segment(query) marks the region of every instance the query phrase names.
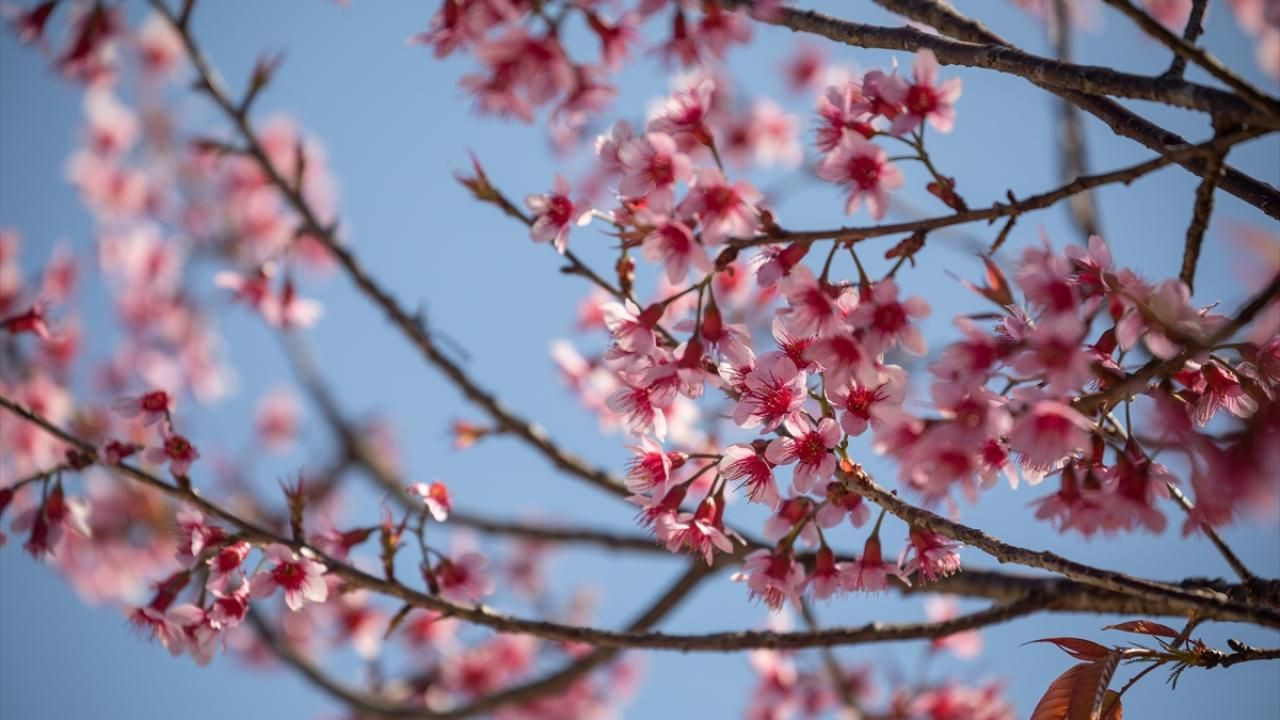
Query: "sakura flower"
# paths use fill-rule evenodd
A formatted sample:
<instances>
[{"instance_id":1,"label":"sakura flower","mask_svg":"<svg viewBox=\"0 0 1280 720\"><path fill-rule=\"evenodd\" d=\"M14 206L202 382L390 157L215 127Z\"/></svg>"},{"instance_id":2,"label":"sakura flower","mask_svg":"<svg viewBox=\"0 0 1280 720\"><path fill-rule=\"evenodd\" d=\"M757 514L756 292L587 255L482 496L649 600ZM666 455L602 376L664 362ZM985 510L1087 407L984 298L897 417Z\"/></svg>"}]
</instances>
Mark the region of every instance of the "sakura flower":
<instances>
[{"instance_id":1,"label":"sakura flower","mask_svg":"<svg viewBox=\"0 0 1280 720\"><path fill-rule=\"evenodd\" d=\"M923 355L926 350L926 344L918 328L912 323L913 319L926 317L931 313L928 304L916 296L903 301L898 301L898 288L894 279L885 279L873 285L869 297L865 297L849 318L852 326L865 332L864 346L876 353L882 352L899 343L905 351L915 355Z\"/></svg>"},{"instance_id":2,"label":"sakura flower","mask_svg":"<svg viewBox=\"0 0 1280 720\"><path fill-rule=\"evenodd\" d=\"M1046 472L1059 466L1073 455L1087 448L1092 425L1088 419L1070 406L1056 400L1040 399L1032 401L1027 409L1018 416L1009 434L1009 444L1012 450L1020 454L1023 466L1033 471Z\"/></svg>"},{"instance_id":3,"label":"sakura flower","mask_svg":"<svg viewBox=\"0 0 1280 720\"><path fill-rule=\"evenodd\" d=\"M1045 391L1052 394L1062 394L1079 389L1091 376L1091 357L1081 346L1085 328L1078 318L1071 314L1064 313L1046 318L1027 338L1028 349L1015 359L1013 367L1022 377L1043 377L1046 381Z\"/></svg>"},{"instance_id":4,"label":"sakura flower","mask_svg":"<svg viewBox=\"0 0 1280 720\"><path fill-rule=\"evenodd\" d=\"M482 598L492 593L494 589L494 581L482 572L486 562L484 557L478 553L467 552L454 559L443 559L430 571L438 584L440 596L452 602L464 604L477 602Z\"/></svg>"},{"instance_id":5,"label":"sakura flower","mask_svg":"<svg viewBox=\"0 0 1280 720\"><path fill-rule=\"evenodd\" d=\"M181 37L163 17L157 13L152 13L138 31L137 43L141 52L144 69L153 76L163 76L173 71L182 61L185 55Z\"/></svg>"},{"instance_id":6,"label":"sakura flower","mask_svg":"<svg viewBox=\"0 0 1280 720\"><path fill-rule=\"evenodd\" d=\"M656 526L656 534L670 552L677 552L682 549L687 549L692 555L702 556L709 566L713 563L713 554L716 549L726 553L733 553L733 544L723 524L723 502L709 497L701 502L694 513L682 513L665 516Z\"/></svg>"},{"instance_id":7,"label":"sakura flower","mask_svg":"<svg viewBox=\"0 0 1280 720\"><path fill-rule=\"evenodd\" d=\"M298 432L300 410L296 398L287 390L279 388L265 394L255 409L255 427L258 438L266 449L276 452L284 452L292 446Z\"/></svg>"},{"instance_id":8,"label":"sakura flower","mask_svg":"<svg viewBox=\"0 0 1280 720\"><path fill-rule=\"evenodd\" d=\"M168 417L173 409L173 399L168 393L162 390L146 392L140 396L121 397L112 402L111 408L122 417L129 419L140 418L143 425L150 426Z\"/></svg>"},{"instance_id":9,"label":"sakura flower","mask_svg":"<svg viewBox=\"0 0 1280 720\"><path fill-rule=\"evenodd\" d=\"M765 246L760 255L756 256L758 267L756 273L757 282L761 288L771 288L780 280L790 274L793 268L799 267L800 262L808 252L811 243L798 243L790 244L783 248L773 245Z\"/></svg>"},{"instance_id":10,"label":"sakura flower","mask_svg":"<svg viewBox=\"0 0 1280 720\"><path fill-rule=\"evenodd\" d=\"M1156 505L1157 500L1169 497L1169 486L1177 480L1164 465L1151 461L1131 437L1113 467L1102 474L1103 486L1098 490L1086 490L1085 494L1095 501L1101 510L1100 521L1105 531L1128 530L1140 525L1157 534L1163 532L1167 521Z\"/></svg>"},{"instance_id":11,"label":"sakura flower","mask_svg":"<svg viewBox=\"0 0 1280 720\"><path fill-rule=\"evenodd\" d=\"M209 575L206 585L212 591L223 591L231 582L233 578L241 577L240 573L244 562L252 548L246 541L237 541L225 544L207 559L206 563L209 568ZM246 594L248 589L247 583L245 588Z\"/></svg>"},{"instance_id":12,"label":"sakura flower","mask_svg":"<svg viewBox=\"0 0 1280 720\"><path fill-rule=\"evenodd\" d=\"M820 367L828 388L844 386L854 380L860 383L871 383L876 379L875 357L863 347L856 335L847 331L830 334L816 339L806 350L804 357Z\"/></svg>"},{"instance_id":13,"label":"sakura flower","mask_svg":"<svg viewBox=\"0 0 1280 720\"><path fill-rule=\"evenodd\" d=\"M960 545L934 532L912 526L909 532L909 544L903 551L904 558L911 552L911 556L904 564L900 561L904 575L918 574L917 581L922 578L929 582L954 574L960 570L960 558L958 552Z\"/></svg>"},{"instance_id":14,"label":"sakura flower","mask_svg":"<svg viewBox=\"0 0 1280 720\"><path fill-rule=\"evenodd\" d=\"M222 590L216 590L212 591L214 598L208 610L206 619L212 628L220 631L232 628L240 624L247 616L251 594L251 584L246 580L242 580L235 587L228 591Z\"/></svg>"},{"instance_id":15,"label":"sakura flower","mask_svg":"<svg viewBox=\"0 0 1280 720\"><path fill-rule=\"evenodd\" d=\"M720 472L725 479L731 481L741 479L749 501L762 503L772 510L777 510L781 502L773 473L773 465L757 448L754 444L734 444L723 449L723 456L719 463Z\"/></svg>"},{"instance_id":16,"label":"sakura flower","mask_svg":"<svg viewBox=\"0 0 1280 720\"><path fill-rule=\"evenodd\" d=\"M867 384L856 382L836 386L829 376L827 396L834 409L840 413L840 427L851 436L862 435L870 425L878 425L899 415L906 390L906 372L896 365L886 365L871 374L871 381Z\"/></svg>"},{"instance_id":17,"label":"sakura flower","mask_svg":"<svg viewBox=\"0 0 1280 720\"><path fill-rule=\"evenodd\" d=\"M184 507L178 511L176 521L178 540L177 560L185 567L190 568L199 560L205 549L215 546L226 538L226 532L218 526L206 524L203 514L196 510Z\"/></svg>"},{"instance_id":18,"label":"sakura flower","mask_svg":"<svg viewBox=\"0 0 1280 720\"><path fill-rule=\"evenodd\" d=\"M814 515L814 510L817 503L811 498L802 494L793 494L793 496L782 501L777 508L776 513L767 520L763 528L765 539L775 543L793 532L797 526L801 526L798 537L808 546L818 543L818 536L814 524L810 522Z\"/></svg>"},{"instance_id":19,"label":"sakura flower","mask_svg":"<svg viewBox=\"0 0 1280 720\"><path fill-rule=\"evenodd\" d=\"M688 182L692 176L692 165L688 156L680 152L674 139L665 133L652 132L627 142L618 149L618 158L622 167L622 177L619 184L619 191L623 196L631 198L649 198L650 202L661 207L671 207L674 184L678 182ZM662 198L655 199L654 194L660 194Z\"/></svg>"},{"instance_id":20,"label":"sakura flower","mask_svg":"<svg viewBox=\"0 0 1280 720\"><path fill-rule=\"evenodd\" d=\"M611 176L622 174L624 170L620 156L621 148L636 137L632 126L626 120L619 120L613 125L608 135L601 135L597 137L595 144L595 151L600 163L601 170Z\"/></svg>"},{"instance_id":21,"label":"sakura flower","mask_svg":"<svg viewBox=\"0 0 1280 720\"><path fill-rule=\"evenodd\" d=\"M1082 492L1082 484L1077 468L1079 464L1070 460L1063 468L1060 475L1060 488L1056 493L1039 498L1030 504L1036 508L1035 518L1055 522L1061 530L1075 529L1088 538L1102 526L1103 508L1098 504L1101 497L1093 492ZM1095 474L1087 470L1083 480L1092 488L1086 486L1085 490L1096 489L1100 486Z\"/></svg>"},{"instance_id":22,"label":"sakura flower","mask_svg":"<svg viewBox=\"0 0 1280 720\"><path fill-rule=\"evenodd\" d=\"M605 324L617 348L627 355L644 356L650 353L657 344L655 329L662 316L663 306L656 304L642 311L628 299L625 303L610 302L602 306Z\"/></svg>"},{"instance_id":23,"label":"sakura flower","mask_svg":"<svg viewBox=\"0 0 1280 720\"><path fill-rule=\"evenodd\" d=\"M776 465L798 463L793 478L793 486L797 492L807 493L817 485L829 479L835 470L836 459L832 449L839 443L841 436L840 428L834 419L823 417L816 428L804 420L808 427L791 438L783 437L772 440L766 451L766 458Z\"/></svg>"},{"instance_id":24,"label":"sakura flower","mask_svg":"<svg viewBox=\"0 0 1280 720\"><path fill-rule=\"evenodd\" d=\"M899 170L889 163L884 149L856 135L846 135L835 148L820 161L817 168L818 177L833 183L848 185L849 193L845 208L846 214L852 214L859 207L862 197L866 196L869 209L873 218L879 222L888 211L888 192L903 185L903 178Z\"/></svg>"},{"instance_id":25,"label":"sakura flower","mask_svg":"<svg viewBox=\"0 0 1280 720\"><path fill-rule=\"evenodd\" d=\"M817 110L820 121L816 134L815 144L818 150L826 154L838 147L846 136L856 134L868 139L875 134L875 129L870 123L870 118L865 108L866 102L860 85L854 82L848 82L842 85L828 87L823 95L819 98Z\"/></svg>"},{"instance_id":26,"label":"sakura flower","mask_svg":"<svg viewBox=\"0 0 1280 720\"><path fill-rule=\"evenodd\" d=\"M104 462L108 464L114 465L118 464L143 448L139 445L119 441L115 440L111 440L102 446L102 457Z\"/></svg>"},{"instance_id":27,"label":"sakura flower","mask_svg":"<svg viewBox=\"0 0 1280 720\"><path fill-rule=\"evenodd\" d=\"M784 601L790 600L797 609L800 605L799 592L804 586L805 574L803 567L794 561L794 557L790 551L774 551L763 547L749 554L743 564L743 571L732 575L733 581L746 581L752 598L761 598L774 613L780 611Z\"/></svg>"},{"instance_id":28,"label":"sakura flower","mask_svg":"<svg viewBox=\"0 0 1280 720\"><path fill-rule=\"evenodd\" d=\"M1237 375L1234 371L1214 361L1210 361L1202 366L1200 371L1204 381L1204 387L1194 408L1194 418L1197 424L1203 426L1222 409L1240 418L1248 418L1258 410L1258 402L1246 392Z\"/></svg>"},{"instance_id":29,"label":"sakura flower","mask_svg":"<svg viewBox=\"0 0 1280 720\"><path fill-rule=\"evenodd\" d=\"M655 263L660 262L664 264L667 277L672 283L682 282L688 274L688 269L691 264L704 273L710 272L713 266L711 260L702 244L696 240L691 230L684 223L677 221L665 221L655 226L644 236L641 245L645 259Z\"/></svg>"},{"instance_id":30,"label":"sakura flower","mask_svg":"<svg viewBox=\"0 0 1280 720\"><path fill-rule=\"evenodd\" d=\"M779 311L790 334L797 336L826 336L836 334L846 329L845 322L855 303L854 291L848 288L840 289L815 278L807 268L799 267L779 284L788 301L788 306Z\"/></svg>"},{"instance_id":31,"label":"sakura flower","mask_svg":"<svg viewBox=\"0 0 1280 720\"><path fill-rule=\"evenodd\" d=\"M673 471L683 466L687 457L684 453L663 451L662 447L645 436L638 446L629 446L635 455L628 463L628 471L626 477L627 488L634 493L640 493L652 491L657 495L665 495Z\"/></svg>"},{"instance_id":32,"label":"sakura flower","mask_svg":"<svg viewBox=\"0 0 1280 720\"><path fill-rule=\"evenodd\" d=\"M542 194L529 194L525 200L526 207L533 213L533 222L530 228L530 235L534 242L541 243L550 242L560 254L564 254L567 247L570 225L589 218L589 208L585 212L578 209L569 197L570 189L569 182L559 175L555 175L552 191Z\"/></svg>"},{"instance_id":33,"label":"sakura flower","mask_svg":"<svg viewBox=\"0 0 1280 720\"><path fill-rule=\"evenodd\" d=\"M672 136L683 143L690 143L709 145L713 140L707 123L707 119L712 110L712 97L715 90L714 81L707 79L700 82L690 89L676 92L662 104L655 116L648 122L648 131L664 133Z\"/></svg>"},{"instance_id":34,"label":"sakura flower","mask_svg":"<svg viewBox=\"0 0 1280 720\"><path fill-rule=\"evenodd\" d=\"M913 81L909 84L903 83L888 85L887 98L905 108L903 112L893 119L890 132L900 135L912 131L927 119L932 126L940 132L947 133L953 129L955 116L954 103L961 94L961 79L957 77L938 83L938 65L935 55L930 49L918 51L913 68Z\"/></svg>"},{"instance_id":35,"label":"sakura flower","mask_svg":"<svg viewBox=\"0 0 1280 720\"><path fill-rule=\"evenodd\" d=\"M12 334L31 333L43 340L48 340L52 337L44 315L44 306L37 302L25 311L0 320L0 327Z\"/></svg>"},{"instance_id":36,"label":"sakura flower","mask_svg":"<svg viewBox=\"0 0 1280 720\"><path fill-rule=\"evenodd\" d=\"M426 511L438 522L444 522L447 518L451 509L451 498L447 487L443 482L436 481L429 484L420 482L409 486L407 492L422 499Z\"/></svg>"},{"instance_id":37,"label":"sakura flower","mask_svg":"<svg viewBox=\"0 0 1280 720\"><path fill-rule=\"evenodd\" d=\"M812 590L813 597L818 600L826 600L838 592L843 593L844 589L842 579L832 550L824 545L816 552L814 569L806 579L806 587Z\"/></svg>"},{"instance_id":38,"label":"sakura flower","mask_svg":"<svg viewBox=\"0 0 1280 720\"><path fill-rule=\"evenodd\" d=\"M275 565L256 573L250 581L253 598L269 597L278 587L283 591L286 605L291 611L298 611L307 602L324 603L328 597L328 587L324 578L326 567L321 563L296 553L285 545L273 543L264 550L264 558Z\"/></svg>"},{"instance_id":39,"label":"sakura flower","mask_svg":"<svg viewBox=\"0 0 1280 720\"><path fill-rule=\"evenodd\" d=\"M674 397L674 389L654 389L640 385L624 384L611 394L607 401L608 408L622 416L632 434L643 435L651 433L660 441L665 439L667 434L667 421L664 409L670 406Z\"/></svg>"},{"instance_id":40,"label":"sakura flower","mask_svg":"<svg viewBox=\"0 0 1280 720\"><path fill-rule=\"evenodd\" d=\"M862 556L842 567L842 582L845 589L851 591L881 592L888 589L888 576L895 576L906 585L911 585L905 573L897 564L883 560L877 525L876 529L866 542Z\"/></svg>"},{"instance_id":41,"label":"sakura flower","mask_svg":"<svg viewBox=\"0 0 1280 720\"><path fill-rule=\"evenodd\" d=\"M947 650L960 658L969 659L977 656L982 650L982 635L976 630L967 630L932 639L930 643L930 652L935 653ZM926 615L931 623L942 622L953 619L959 614L955 600L951 596L941 595L928 598L925 603Z\"/></svg>"},{"instance_id":42,"label":"sakura flower","mask_svg":"<svg viewBox=\"0 0 1280 720\"><path fill-rule=\"evenodd\" d=\"M787 355L764 356L744 379L745 393L733 409L733 421L743 428L750 428L763 424L763 432L770 432L783 424L790 431L798 433L808 431L808 425L804 417L803 408L806 397L806 376Z\"/></svg>"},{"instance_id":43,"label":"sakura flower","mask_svg":"<svg viewBox=\"0 0 1280 720\"><path fill-rule=\"evenodd\" d=\"M760 225L756 205L762 196L748 183L742 181L730 184L719 170L704 167L696 172L688 194L676 210L683 215L696 216L702 226L701 237L706 245L717 245L734 238L748 239L754 236Z\"/></svg>"},{"instance_id":44,"label":"sakura flower","mask_svg":"<svg viewBox=\"0 0 1280 720\"><path fill-rule=\"evenodd\" d=\"M181 477L186 476L192 463L201 456L196 449L184 436L174 433L166 432L163 437L163 444L159 447L150 447L145 450L143 457L146 462L158 465L168 463L172 474Z\"/></svg>"},{"instance_id":45,"label":"sakura flower","mask_svg":"<svg viewBox=\"0 0 1280 720\"><path fill-rule=\"evenodd\" d=\"M826 502L818 509L814 519L821 528L832 528L840 524L847 516L854 527L862 527L870 517L870 512L867 501L859 495L849 490L844 483L837 481L828 484L826 490Z\"/></svg>"}]
</instances>

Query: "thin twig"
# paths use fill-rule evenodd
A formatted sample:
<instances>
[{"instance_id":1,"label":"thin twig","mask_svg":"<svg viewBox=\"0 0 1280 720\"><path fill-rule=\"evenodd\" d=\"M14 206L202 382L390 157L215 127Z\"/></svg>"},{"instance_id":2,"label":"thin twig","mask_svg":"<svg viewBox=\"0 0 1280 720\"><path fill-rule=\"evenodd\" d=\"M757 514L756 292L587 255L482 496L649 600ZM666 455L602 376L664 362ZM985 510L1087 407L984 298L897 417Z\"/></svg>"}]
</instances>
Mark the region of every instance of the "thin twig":
<instances>
[{"instance_id":1,"label":"thin twig","mask_svg":"<svg viewBox=\"0 0 1280 720\"><path fill-rule=\"evenodd\" d=\"M1207 230L1214 203L1214 191L1220 178L1225 158L1224 154L1212 154L1206 168L1206 172L1196 190L1193 216L1186 233L1185 247L1180 274L1180 278L1190 289L1194 290L1194 278L1206 230Z\"/></svg>"}]
</instances>

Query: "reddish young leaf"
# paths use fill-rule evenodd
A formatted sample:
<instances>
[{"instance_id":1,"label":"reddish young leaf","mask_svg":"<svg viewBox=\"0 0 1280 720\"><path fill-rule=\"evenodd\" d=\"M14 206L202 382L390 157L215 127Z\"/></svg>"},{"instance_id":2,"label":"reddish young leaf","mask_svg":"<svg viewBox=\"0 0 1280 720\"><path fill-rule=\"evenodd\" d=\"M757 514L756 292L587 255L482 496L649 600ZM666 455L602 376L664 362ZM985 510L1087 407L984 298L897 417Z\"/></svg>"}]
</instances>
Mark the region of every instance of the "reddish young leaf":
<instances>
[{"instance_id":1,"label":"reddish young leaf","mask_svg":"<svg viewBox=\"0 0 1280 720\"><path fill-rule=\"evenodd\" d=\"M1051 684L1033 712L1030 720L1099 720L1110 680L1120 659L1119 653L1112 653L1103 659L1078 664L1061 675ZM1119 720L1118 704L1109 709L1105 720Z\"/></svg>"},{"instance_id":2,"label":"reddish young leaf","mask_svg":"<svg viewBox=\"0 0 1280 720\"><path fill-rule=\"evenodd\" d=\"M1073 657L1080 660L1090 661L1103 659L1112 653L1111 649L1100 644L1085 639L1066 637L1056 637L1034 640L1024 644L1045 642L1054 644Z\"/></svg>"},{"instance_id":3,"label":"reddish young leaf","mask_svg":"<svg viewBox=\"0 0 1280 720\"><path fill-rule=\"evenodd\" d=\"M1113 690L1108 689L1104 695L1101 710L1101 720L1123 720L1123 711L1122 702L1119 693Z\"/></svg>"},{"instance_id":4,"label":"reddish young leaf","mask_svg":"<svg viewBox=\"0 0 1280 720\"><path fill-rule=\"evenodd\" d=\"M1127 632L1174 638L1179 637L1179 632L1168 626L1148 620L1135 620L1107 626L1102 629L1109 630L1118 630Z\"/></svg>"}]
</instances>

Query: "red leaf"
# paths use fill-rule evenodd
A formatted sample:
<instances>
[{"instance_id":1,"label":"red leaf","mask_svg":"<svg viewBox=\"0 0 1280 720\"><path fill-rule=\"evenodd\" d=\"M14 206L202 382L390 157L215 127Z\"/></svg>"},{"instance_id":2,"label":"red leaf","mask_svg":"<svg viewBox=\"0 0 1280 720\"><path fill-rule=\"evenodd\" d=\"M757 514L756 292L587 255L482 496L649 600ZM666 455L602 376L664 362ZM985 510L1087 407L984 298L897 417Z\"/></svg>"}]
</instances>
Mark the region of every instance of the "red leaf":
<instances>
[{"instance_id":1,"label":"red leaf","mask_svg":"<svg viewBox=\"0 0 1280 720\"><path fill-rule=\"evenodd\" d=\"M1030 720L1098 720L1107 696L1107 687L1120 659L1119 653L1111 653L1104 659L1078 664L1061 675L1051 684L1033 712ZM1118 704L1109 707L1105 720L1119 720Z\"/></svg>"},{"instance_id":2,"label":"red leaf","mask_svg":"<svg viewBox=\"0 0 1280 720\"><path fill-rule=\"evenodd\" d=\"M1045 642L1054 644L1073 657L1080 660L1090 661L1103 659L1112 653L1111 649L1102 645L1085 639L1066 637L1056 637L1029 641L1034 643Z\"/></svg>"},{"instance_id":3,"label":"red leaf","mask_svg":"<svg viewBox=\"0 0 1280 720\"><path fill-rule=\"evenodd\" d=\"M1127 632L1174 638L1178 637L1180 633L1172 628L1165 625L1148 620L1134 620L1104 627L1103 629L1113 629Z\"/></svg>"}]
</instances>

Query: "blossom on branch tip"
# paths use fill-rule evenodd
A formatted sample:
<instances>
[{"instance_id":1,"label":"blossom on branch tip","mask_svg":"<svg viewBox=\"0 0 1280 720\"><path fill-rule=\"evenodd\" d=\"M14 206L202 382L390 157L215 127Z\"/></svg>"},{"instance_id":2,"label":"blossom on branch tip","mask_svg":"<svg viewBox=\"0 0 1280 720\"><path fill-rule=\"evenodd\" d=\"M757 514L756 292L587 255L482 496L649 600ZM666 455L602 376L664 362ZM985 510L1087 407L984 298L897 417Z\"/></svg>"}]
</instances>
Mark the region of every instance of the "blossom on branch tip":
<instances>
[{"instance_id":1,"label":"blossom on branch tip","mask_svg":"<svg viewBox=\"0 0 1280 720\"><path fill-rule=\"evenodd\" d=\"M270 596L278 588L283 591L286 605L292 612L301 609L307 602L322 603L328 599L328 587L324 578L326 567L321 563L299 554L283 544L275 543L268 546L263 552L265 559L274 565L255 574L251 580L252 597L259 598Z\"/></svg>"},{"instance_id":2,"label":"blossom on branch tip","mask_svg":"<svg viewBox=\"0 0 1280 720\"><path fill-rule=\"evenodd\" d=\"M451 508L450 494L446 485L438 480L429 484L420 482L409 485L406 492L421 499L427 512L438 522L446 522Z\"/></svg>"}]
</instances>

